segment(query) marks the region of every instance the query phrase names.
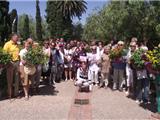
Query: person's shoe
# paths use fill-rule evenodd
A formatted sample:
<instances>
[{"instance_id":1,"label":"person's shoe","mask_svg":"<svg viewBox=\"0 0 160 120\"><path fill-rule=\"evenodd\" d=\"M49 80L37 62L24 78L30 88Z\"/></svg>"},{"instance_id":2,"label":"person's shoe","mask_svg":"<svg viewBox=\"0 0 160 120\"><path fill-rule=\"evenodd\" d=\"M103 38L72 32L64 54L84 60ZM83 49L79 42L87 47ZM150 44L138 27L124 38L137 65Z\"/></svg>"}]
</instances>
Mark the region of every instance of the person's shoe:
<instances>
[{"instance_id":1,"label":"person's shoe","mask_svg":"<svg viewBox=\"0 0 160 120\"><path fill-rule=\"evenodd\" d=\"M125 93L128 97L129 95L129 91L125 91Z\"/></svg>"},{"instance_id":2,"label":"person's shoe","mask_svg":"<svg viewBox=\"0 0 160 120\"><path fill-rule=\"evenodd\" d=\"M26 101L30 100L29 99L29 96L25 96L24 99Z\"/></svg>"},{"instance_id":3,"label":"person's shoe","mask_svg":"<svg viewBox=\"0 0 160 120\"><path fill-rule=\"evenodd\" d=\"M156 114L151 114L152 117L160 120L160 113L154 113Z\"/></svg>"},{"instance_id":4,"label":"person's shoe","mask_svg":"<svg viewBox=\"0 0 160 120\"><path fill-rule=\"evenodd\" d=\"M65 80L66 81L68 81L67 77Z\"/></svg>"},{"instance_id":5,"label":"person's shoe","mask_svg":"<svg viewBox=\"0 0 160 120\"><path fill-rule=\"evenodd\" d=\"M89 90L91 93L92 89L92 85L89 85Z\"/></svg>"},{"instance_id":6,"label":"person's shoe","mask_svg":"<svg viewBox=\"0 0 160 120\"><path fill-rule=\"evenodd\" d=\"M120 90L118 91L123 92L123 89L121 88L118 89Z\"/></svg>"},{"instance_id":7,"label":"person's shoe","mask_svg":"<svg viewBox=\"0 0 160 120\"><path fill-rule=\"evenodd\" d=\"M114 91L118 89L117 88L116 84L113 84L112 90Z\"/></svg>"},{"instance_id":8,"label":"person's shoe","mask_svg":"<svg viewBox=\"0 0 160 120\"><path fill-rule=\"evenodd\" d=\"M138 104L140 104L144 101L140 100L136 100L137 105Z\"/></svg>"},{"instance_id":9,"label":"person's shoe","mask_svg":"<svg viewBox=\"0 0 160 120\"><path fill-rule=\"evenodd\" d=\"M116 86L113 86L112 89L113 91L117 90Z\"/></svg>"}]
</instances>

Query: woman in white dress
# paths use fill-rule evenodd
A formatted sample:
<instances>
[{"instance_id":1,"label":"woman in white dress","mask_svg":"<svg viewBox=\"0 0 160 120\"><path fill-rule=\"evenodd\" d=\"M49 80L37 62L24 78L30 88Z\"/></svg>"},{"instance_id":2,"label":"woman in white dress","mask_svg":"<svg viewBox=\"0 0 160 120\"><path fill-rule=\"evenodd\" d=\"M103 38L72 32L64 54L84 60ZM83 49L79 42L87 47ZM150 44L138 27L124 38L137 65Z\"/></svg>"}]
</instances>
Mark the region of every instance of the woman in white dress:
<instances>
[{"instance_id":1,"label":"woman in white dress","mask_svg":"<svg viewBox=\"0 0 160 120\"><path fill-rule=\"evenodd\" d=\"M70 44L67 44L65 49L64 50L64 62L65 76L65 81L70 80L72 80L72 62L71 64L72 56L73 52L71 48L70 50Z\"/></svg>"}]
</instances>

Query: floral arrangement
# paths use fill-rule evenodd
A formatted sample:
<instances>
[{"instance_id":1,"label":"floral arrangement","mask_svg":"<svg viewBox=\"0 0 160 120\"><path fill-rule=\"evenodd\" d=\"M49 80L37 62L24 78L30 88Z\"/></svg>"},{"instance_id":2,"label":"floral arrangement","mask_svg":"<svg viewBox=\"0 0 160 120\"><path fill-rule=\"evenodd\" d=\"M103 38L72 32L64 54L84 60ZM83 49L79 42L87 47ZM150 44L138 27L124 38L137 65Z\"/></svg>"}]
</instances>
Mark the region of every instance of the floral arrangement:
<instances>
[{"instance_id":1,"label":"floral arrangement","mask_svg":"<svg viewBox=\"0 0 160 120\"><path fill-rule=\"evenodd\" d=\"M152 67L154 70L158 70L159 72L160 68L160 47L155 47L154 49L147 52L147 56L148 60L152 65Z\"/></svg>"},{"instance_id":2,"label":"floral arrangement","mask_svg":"<svg viewBox=\"0 0 160 120\"><path fill-rule=\"evenodd\" d=\"M127 53L125 49L120 49L116 47L117 48L112 49L110 52L109 56L111 60L113 60L121 58L121 57L126 55Z\"/></svg>"},{"instance_id":3,"label":"floral arrangement","mask_svg":"<svg viewBox=\"0 0 160 120\"><path fill-rule=\"evenodd\" d=\"M131 57L131 63L135 69L143 69L146 61L146 55L144 54L144 50L143 49L139 49L135 51Z\"/></svg>"},{"instance_id":4,"label":"floral arrangement","mask_svg":"<svg viewBox=\"0 0 160 120\"><path fill-rule=\"evenodd\" d=\"M48 56L44 54L44 53L41 47L37 46L39 47L31 48L30 48L23 58L27 63L27 65L32 65L43 64L47 62L48 58Z\"/></svg>"},{"instance_id":5,"label":"floral arrangement","mask_svg":"<svg viewBox=\"0 0 160 120\"><path fill-rule=\"evenodd\" d=\"M1 48L0 49L0 68L7 64L11 62L12 58L12 56L6 52Z\"/></svg>"}]
</instances>

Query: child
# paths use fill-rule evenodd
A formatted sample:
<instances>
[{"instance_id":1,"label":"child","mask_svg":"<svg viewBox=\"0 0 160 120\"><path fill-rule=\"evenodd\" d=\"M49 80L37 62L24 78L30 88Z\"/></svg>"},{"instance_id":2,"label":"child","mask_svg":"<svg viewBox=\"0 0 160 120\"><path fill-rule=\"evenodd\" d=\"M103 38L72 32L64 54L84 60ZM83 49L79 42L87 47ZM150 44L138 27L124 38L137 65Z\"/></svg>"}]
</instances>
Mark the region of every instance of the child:
<instances>
[{"instance_id":1,"label":"child","mask_svg":"<svg viewBox=\"0 0 160 120\"><path fill-rule=\"evenodd\" d=\"M101 57L101 74L102 78L100 82L100 86L101 88L104 84L106 88L108 85L109 70L110 68L110 61L109 54L110 48L111 47L107 46L105 48L104 46L104 51Z\"/></svg>"},{"instance_id":2,"label":"child","mask_svg":"<svg viewBox=\"0 0 160 120\"><path fill-rule=\"evenodd\" d=\"M75 84L76 85L80 87L80 90L83 86L85 88L89 87L89 91L92 91L92 83L88 78L88 69L86 63L87 62L82 62L81 67L78 68L77 73L77 80Z\"/></svg>"}]
</instances>

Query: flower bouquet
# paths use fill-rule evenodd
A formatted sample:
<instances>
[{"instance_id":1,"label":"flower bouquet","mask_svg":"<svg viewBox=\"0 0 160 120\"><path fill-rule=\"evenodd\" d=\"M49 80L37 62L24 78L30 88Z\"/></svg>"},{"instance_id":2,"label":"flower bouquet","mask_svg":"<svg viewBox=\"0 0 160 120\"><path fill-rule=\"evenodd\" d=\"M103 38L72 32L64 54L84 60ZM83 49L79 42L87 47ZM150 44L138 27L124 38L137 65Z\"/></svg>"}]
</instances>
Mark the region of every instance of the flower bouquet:
<instances>
[{"instance_id":1,"label":"flower bouquet","mask_svg":"<svg viewBox=\"0 0 160 120\"><path fill-rule=\"evenodd\" d=\"M147 52L147 55L148 61L153 65L151 66L152 68L153 69L156 71L160 71L160 47L155 47L154 49Z\"/></svg>"},{"instance_id":2,"label":"flower bouquet","mask_svg":"<svg viewBox=\"0 0 160 120\"><path fill-rule=\"evenodd\" d=\"M26 74L33 75L35 72L35 65L43 64L47 62L48 58L48 56L44 54L44 53L41 47L38 47L34 48L30 48L26 54L25 54L23 58L26 62L26 65L24 66L24 70Z\"/></svg>"},{"instance_id":3,"label":"flower bouquet","mask_svg":"<svg viewBox=\"0 0 160 120\"><path fill-rule=\"evenodd\" d=\"M0 75L3 69L7 64L11 62L12 58L11 55L6 52L1 48L0 49Z\"/></svg>"},{"instance_id":4,"label":"flower bouquet","mask_svg":"<svg viewBox=\"0 0 160 120\"><path fill-rule=\"evenodd\" d=\"M146 56L144 53L144 50L143 49L139 49L135 51L131 57L131 63L133 68L138 69L143 69L145 65L146 59L145 55Z\"/></svg>"},{"instance_id":5,"label":"flower bouquet","mask_svg":"<svg viewBox=\"0 0 160 120\"><path fill-rule=\"evenodd\" d=\"M121 62L124 61L123 56L126 56L127 53L125 49L120 49L116 47L117 48L112 49L110 52L109 56L112 61L116 62L121 61Z\"/></svg>"}]
</instances>

